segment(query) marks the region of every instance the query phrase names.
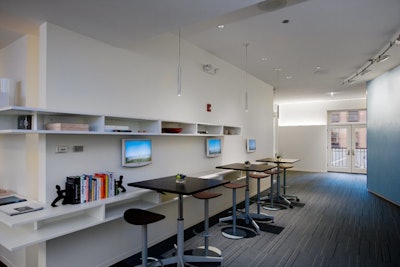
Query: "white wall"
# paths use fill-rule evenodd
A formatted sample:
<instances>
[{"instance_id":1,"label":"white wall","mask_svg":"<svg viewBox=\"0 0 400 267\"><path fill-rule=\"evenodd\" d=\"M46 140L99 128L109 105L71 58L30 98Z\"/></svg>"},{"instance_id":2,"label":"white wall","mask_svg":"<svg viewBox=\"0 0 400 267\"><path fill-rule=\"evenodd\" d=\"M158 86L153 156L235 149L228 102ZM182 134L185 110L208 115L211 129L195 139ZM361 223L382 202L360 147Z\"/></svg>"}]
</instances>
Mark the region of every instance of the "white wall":
<instances>
[{"instance_id":1,"label":"white wall","mask_svg":"<svg viewBox=\"0 0 400 267\"><path fill-rule=\"evenodd\" d=\"M37 199L37 185L38 181L37 162L36 138L32 135L22 136L8 136L0 135L0 188L6 188L20 193L31 198ZM16 96L15 105L21 105L30 104L34 107L37 102L38 78L38 37L28 35L23 37L6 47L0 50L0 77L6 77L14 79L18 82Z\"/></svg>"},{"instance_id":2,"label":"white wall","mask_svg":"<svg viewBox=\"0 0 400 267\"><path fill-rule=\"evenodd\" d=\"M301 171L326 172L326 146L327 142L326 133L326 126L320 125L318 126L287 126L279 127L279 154L283 157L300 159L300 161L294 164L294 169Z\"/></svg>"},{"instance_id":3,"label":"white wall","mask_svg":"<svg viewBox=\"0 0 400 267\"><path fill-rule=\"evenodd\" d=\"M308 171L323 172L327 170L327 161L326 157L327 149L327 111L332 110L361 109L366 109L366 99L356 99L352 100L331 101L309 102L304 102L285 104L279 105L279 122L278 133L276 137L277 141L277 153L281 154L285 157L290 158L299 158L300 162L296 163L294 169L304 171Z\"/></svg>"},{"instance_id":4,"label":"white wall","mask_svg":"<svg viewBox=\"0 0 400 267\"><path fill-rule=\"evenodd\" d=\"M362 109L366 109L366 97L361 99L334 100L326 101L322 101L302 102L282 104L279 105L279 126L291 126L320 125L327 125L327 111L332 110Z\"/></svg>"},{"instance_id":5,"label":"white wall","mask_svg":"<svg viewBox=\"0 0 400 267\"><path fill-rule=\"evenodd\" d=\"M0 50L0 77L5 77L14 79L18 82L15 103L15 105L24 105L33 106L37 105L38 75L38 38L27 34L8 46Z\"/></svg>"},{"instance_id":6,"label":"white wall","mask_svg":"<svg viewBox=\"0 0 400 267\"><path fill-rule=\"evenodd\" d=\"M244 126L242 136L224 136L224 155L216 159L205 158L203 137L168 138L154 138L155 162L150 166L137 169L129 169L120 167L120 138L104 137L75 137L53 136L47 138L47 159L46 165L47 187L46 202L51 201L52 188L68 175L107 169L124 175L127 182L174 174L178 172L191 173L211 169L220 164L254 159L267 155L272 148L272 87L252 77L249 78L249 112L244 111L244 75L242 71L230 65L186 42L181 43L182 71L182 96L177 97L177 37L171 34L166 34L154 39L132 51L123 50L50 24L44 24L41 29L47 28L46 34L41 37L47 48L46 55L41 55L41 64L44 68L46 80L41 82L41 95L45 96L45 106L51 109L109 114L132 117L160 118L170 120L211 123L238 126ZM68 145L81 144L85 145L85 152L76 154L54 154L56 144L64 144ZM257 138L259 151L248 155L245 151L245 139L248 135ZM219 68L218 75L211 75L203 72L201 63L210 62ZM212 103L212 112L206 112L206 103ZM57 168L61 164L65 165L63 169Z\"/></svg>"},{"instance_id":7,"label":"white wall","mask_svg":"<svg viewBox=\"0 0 400 267\"><path fill-rule=\"evenodd\" d=\"M20 163L39 177L37 198L49 204L56 196L55 184L63 185L66 176L99 171L114 171L116 175L124 175L125 183L181 173L193 173L214 169L217 165L260 158L272 154L272 87L251 76L248 77L249 87L249 112L244 112L244 72L183 40L182 45L182 96L176 96L177 80L177 37L172 34L164 34L129 51L120 49L45 22L41 27L39 39L39 89L36 95L38 106L61 111L96 113L110 115L221 124L242 127L242 135L224 136L223 156L213 159L205 158L205 137L181 137L149 136L153 141L154 160L151 165L134 169L122 168L120 162L120 137L114 136L42 135L29 137L27 149L21 144L16 147L15 157L7 157L7 146L17 141L8 142L5 137L1 136L0 158L5 160L2 164L12 166L11 160L17 163L19 158L26 158ZM121 220L48 241L39 246L40 262L43 266L55 263L70 265L73 257L75 266L107 266L110 262L105 263L104 258L117 261L139 250L140 242L139 236L132 237L132 230L114 226L122 224ZM171 236L176 233L176 204L169 204L159 208L167 215L164 228L155 230L153 237ZM187 221L186 227L202 220L202 203L191 200L189 204L190 216ZM76 144L84 145L84 152L55 154L55 146L61 144L69 146ZM247 137L257 138L257 152L248 154L245 150L245 141ZM231 195L229 191L221 197L222 206L214 206L212 213L230 206ZM201 66L208 62L219 68L218 74L210 75L203 72ZM70 243L81 244L79 238L92 237L84 241L90 249L90 258L87 250L69 248ZM105 245L111 242L117 254L109 255L102 249L94 249L102 241ZM17 183L21 177L11 170L5 184ZM206 112L206 103L212 103L212 112ZM114 240L112 236L119 236L120 240ZM34 261L30 261L30 266L36 266ZM25 187L22 182L17 189ZM239 201L244 196L239 194Z\"/></svg>"}]
</instances>

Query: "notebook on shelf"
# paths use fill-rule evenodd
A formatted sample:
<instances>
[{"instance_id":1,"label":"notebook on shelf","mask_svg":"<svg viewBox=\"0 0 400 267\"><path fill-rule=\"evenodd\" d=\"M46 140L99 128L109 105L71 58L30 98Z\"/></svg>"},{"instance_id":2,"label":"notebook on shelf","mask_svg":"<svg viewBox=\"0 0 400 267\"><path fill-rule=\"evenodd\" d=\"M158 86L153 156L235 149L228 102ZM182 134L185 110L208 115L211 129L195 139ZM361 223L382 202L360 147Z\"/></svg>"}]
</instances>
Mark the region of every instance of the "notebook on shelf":
<instances>
[{"instance_id":1,"label":"notebook on shelf","mask_svg":"<svg viewBox=\"0 0 400 267\"><path fill-rule=\"evenodd\" d=\"M29 212L40 210L44 208L44 204L41 203L36 201L30 200L25 199L17 196L7 196L9 197L0 198L0 203L6 203L0 205L0 211L11 216L12 216Z\"/></svg>"}]
</instances>

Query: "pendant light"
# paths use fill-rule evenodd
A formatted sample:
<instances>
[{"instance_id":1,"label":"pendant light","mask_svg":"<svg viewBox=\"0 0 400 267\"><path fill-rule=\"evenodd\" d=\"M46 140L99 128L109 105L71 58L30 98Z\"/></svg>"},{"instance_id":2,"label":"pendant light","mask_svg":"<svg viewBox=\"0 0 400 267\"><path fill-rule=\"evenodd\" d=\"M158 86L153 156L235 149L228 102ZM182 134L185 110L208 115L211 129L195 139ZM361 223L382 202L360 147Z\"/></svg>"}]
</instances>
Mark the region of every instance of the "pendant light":
<instances>
[{"instance_id":1,"label":"pendant light","mask_svg":"<svg viewBox=\"0 0 400 267\"><path fill-rule=\"evenodd\" d=\"M276 68L275 70L277 74L277 82L275 87L273 91L274 91L275 94L277 92L275 91L279 88L280 78L280 74L281 68Z\"/></svg>"},{"instance_id":2,"label":"pendant light","mask_svg":"<svg viewBox=\"0 0 400 267\"><path fill-rule=\"evenodd\" d=\"M248 112L248 45L249 45L248 43L244 43L245 51L245 111Z\"/></svg>"},{"instance_id":3,"label":"pendant light","mask_svg":"<svg viewBox=\"0 0 400 267\"><path fill-rule=\"evenodd\" d=\"M178 30L178 61L177 78L177 95L180 96L181 96L181 36L180 27Z\"/></svg>"}]
</instances>

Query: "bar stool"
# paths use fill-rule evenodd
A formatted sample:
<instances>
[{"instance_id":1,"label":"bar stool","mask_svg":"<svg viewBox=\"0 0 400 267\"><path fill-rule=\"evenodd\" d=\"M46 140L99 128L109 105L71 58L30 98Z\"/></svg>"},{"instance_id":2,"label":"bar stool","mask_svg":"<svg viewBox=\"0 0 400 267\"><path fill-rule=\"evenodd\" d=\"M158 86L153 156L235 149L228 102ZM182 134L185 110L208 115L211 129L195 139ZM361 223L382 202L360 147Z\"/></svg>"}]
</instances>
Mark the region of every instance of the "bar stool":
<instances>
[{"instance_id":1,"label":"bar stool","mask_svg":"<svg viewBox=\"0 0 400 267\"><path fill-rule=\"evenodd\" d=\"M209 234L209 199L215 198L220 196L223 194L219 193L215 193L208 191L205 191L194 194L193 195L195 198L204 200L204 232L200 235L204 237L204 246L201 246L193 250L193 255L200 256L205 256L220 257L222 254L220 250L218 248L209 246L208 242Z\"/></svg>"},{"instance_id":2,"label":"bar stool","mask_svg":"<svg viewBox=\"0 0 400 267\"><path fill-rule=\"evenodd\" d=\"M254 220L269 220L273 222L274 220L274 216L263 213L260 212L262 202L261 199L261 194L260 189L261 191L261 186L260 184L262 179L269 177L271 175L264 172L251 172L250 174L249 172L249 177L257 180L257 213L252 213L251 216Z\"/></svg>"},{"instance_id":3,"label":"bar stool","mask_svg":"<svg viewBox=\"0 0 400 267\"><path fill-rule=\"evenodd\" d=\"M142 247L141 258L143 267L148 267L148 260L157 261L162 267L163 265L161 260L152 257L148 257L147 224L154 223L161 220L165 218L165 216L160 214L155 213L145 210L132 208L125 211L124 216L125 221L129 223L134 225L138 225L142 226Z\"/></svg>"},{"instance_id":4,"label":"bar stool","mask_svg":"<svg viewBox=\"0 0 400 267\"><path fill-rule=\"evenodd\" d=\"M274 197L275 199L274 192L274 185L273 187L274 179L274 175L277 175L283 172L282 170L278 169L271 169L273 170L269 170L265 171L265 173L270 175L271 184L270 189L270 193L269 198L270 203L267 205L263 205L263 208L267 210L270 210L275 211L286 207L279 206L274 204ZM278 191L276 195L278 199L279 197L279 188L277 188ZM261 199L264 200L269 199L265 197Z\"/></svg>"},{"instance_id":5,"label":"bar stool","mask_svg":"<svg viewBox=\"0 0 400 267\"><path fill-rule=\"evenodd\" d=\"M287 195L286 192L286 188L288 187L286 183L286 170L295 167L291 164L282 164L281 163L280 168L283 169L283 195L286 199L291 200L296 200L298 203L299 199L297 196L293 195Z\"/></svg>"},{"instance_id":6,"label":"bar stool","mask_svg":"<svg viewBox=\"0 0 400 267\"><path fill-rule=\"evenodd\" d=\"M219 219L219 223L226 221L232 220L232 226L223 228L221 231L222 231L222 235L228 238L233 239L240 239L246 237L247 235L246 231L237 226L236 217L237 210L236 207L236 190L239 188L244 188L248 185L239 183L231 183L225 184L223 186L229 189L232 189L232 216L225 217Z\"/></svg>"}]
</instances>

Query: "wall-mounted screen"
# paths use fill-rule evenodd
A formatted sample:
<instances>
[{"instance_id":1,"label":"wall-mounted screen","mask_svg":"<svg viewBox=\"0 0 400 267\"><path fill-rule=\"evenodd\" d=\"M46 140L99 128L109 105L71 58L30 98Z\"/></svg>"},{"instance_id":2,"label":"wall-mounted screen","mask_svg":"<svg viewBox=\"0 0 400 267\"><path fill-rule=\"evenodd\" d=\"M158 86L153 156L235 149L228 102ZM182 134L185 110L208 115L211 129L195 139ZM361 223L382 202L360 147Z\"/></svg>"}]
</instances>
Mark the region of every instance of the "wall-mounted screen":
<instances>
[{"instance_id":1,"label":"wall-mounted screen","mask_svg":"<svg viewBox=\"0 0 400 267\"><path fill-rule=\"evenodd\" d=\"M152 162L152 144L151 140L139 139L122 139L122 166L127 167L139 167L147 165Z\"/></svg>"},{"instance_id":2,"label":"wall-mounted screen","mask_svg":"<svg viewBox=\"0 0 400 267\"><path fill-rule=\"evenodd\" d=\"M207 138L206 141L206 153L207 157L217 157L221 155L222 153L222 140L219 138Z\"/></svg>"},{"instance_id":3,"label":"wall-mounted screen","mask_svg":"<svg viewBox=\"0 0 400 267\"><path fill-rule=\"evenodd\" d=\"M246 144L247 153L248 152L255 152L256 150L256 139L254 139L248 138Z\"/></svg>"}]
</instances>

